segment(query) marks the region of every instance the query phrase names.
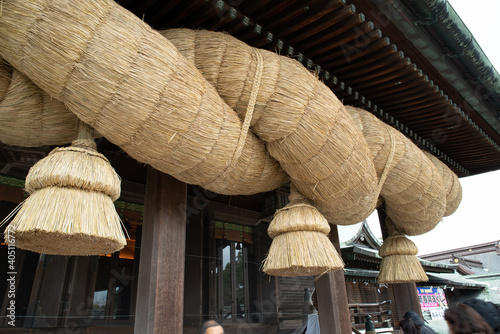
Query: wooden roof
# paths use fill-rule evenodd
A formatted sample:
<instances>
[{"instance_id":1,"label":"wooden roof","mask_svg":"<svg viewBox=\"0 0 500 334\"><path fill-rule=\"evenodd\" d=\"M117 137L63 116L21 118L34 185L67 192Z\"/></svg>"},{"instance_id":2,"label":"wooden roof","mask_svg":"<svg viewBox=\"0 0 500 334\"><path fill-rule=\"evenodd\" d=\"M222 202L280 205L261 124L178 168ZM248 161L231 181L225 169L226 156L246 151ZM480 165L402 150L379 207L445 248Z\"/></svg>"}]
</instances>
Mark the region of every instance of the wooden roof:
<instances>
[{"instance_id":1,"label":"wooden roof","mask_svg":"<svg viewBox=\"0 0 500 334\"><path fill-rule=\"evenodd\" d=\"M432 261L450 260L455 258L459 258L464 256L468 256L479 255L486 253L494 253L500 257L500 240L496 240L491 242L468 246L434 253L421 256L420 257L427 260Z\"/></svg>"}]
</instances>

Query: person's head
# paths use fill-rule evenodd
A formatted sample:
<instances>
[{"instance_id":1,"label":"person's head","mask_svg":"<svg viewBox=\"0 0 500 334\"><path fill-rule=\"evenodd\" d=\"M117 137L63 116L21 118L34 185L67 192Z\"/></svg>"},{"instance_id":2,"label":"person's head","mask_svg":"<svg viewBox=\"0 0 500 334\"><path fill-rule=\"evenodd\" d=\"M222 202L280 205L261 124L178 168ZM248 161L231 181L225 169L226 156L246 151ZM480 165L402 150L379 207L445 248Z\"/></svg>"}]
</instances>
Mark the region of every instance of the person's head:
<instances>
[{"instance_id":1,"label":"person's head","mask_svg":"<svg viewBox=\"0 0 500 334\"><path fill-rule=\"evenodd\" d=\"M407 319L411 319L415 324L418 327L425 325L424 321L423 320L416 312L412 311L409 311L404 314L404 318Z\"/></svg>"},{"instance_id":2,"label":"person's head","mask_svg":"<svg viewBox=\"0 0 500 334\"><path fill-rule=\"evenodd\" d=\"M471 307L478 313L482 316L485 321L490 325L494 332L500 332L500 304L498 306L491 302L483 300L477 299L470 299L461 303Z\"/></svg>"},{"instance_id":3,"label":"person's head","mask_svg":"<svg viewBox=\"0 0 500 334\"><path fill-rule=\"evenodd\" d=\"M450 334L495 334L491 328L485 320L471 307L467 305L463 304L458 304L457 306L451 307L445 311L444 317L448 324Z\"/></svg>"},{"instance_id":4,"label":"person's head","mask_svg":"<svg viewBox=\"0 0 500 334\"><path fill-rule=\"evenodd\" d=\"M404 334L421 334L421 332L414 322L414 321L409 318L403 318L399 323L399 325Z\"/></svg>"},{"instance_id":5,"label":"person's head","mask_svg":"<svg viewBox=\"0 0 500 334\"><path fill-rule=\"evenodd\" d=\"M217 321L213 320L208 320L204 322L203 322L202 326L200 330L200 334L224 334L224 331L221 325Z\"/></svg>"}]
</instances>

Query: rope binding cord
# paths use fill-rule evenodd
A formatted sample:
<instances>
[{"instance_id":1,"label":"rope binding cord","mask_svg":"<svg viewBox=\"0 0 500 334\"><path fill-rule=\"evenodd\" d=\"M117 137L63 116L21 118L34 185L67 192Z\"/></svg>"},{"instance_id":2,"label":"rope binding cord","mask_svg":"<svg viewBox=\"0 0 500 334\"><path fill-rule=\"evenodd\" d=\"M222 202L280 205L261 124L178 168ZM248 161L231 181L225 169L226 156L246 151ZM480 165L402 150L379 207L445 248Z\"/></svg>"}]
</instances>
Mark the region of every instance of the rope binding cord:
<instances>
[{"instance_id":1,"label":"rope binding cord","mask_svg":"<svg viewBox=\"0 0 500 334\"><path fill-rule=\"evenodd\" d=\"M203 186L205 187L209 186L229 169L233 167L238 161L242 153L250 127L260 87L263 71L264 65L262 56L258 49L254 49L253 56L256 62L256 69L253 82L249 101L247 107L244 120L242 124L241 130L239 136L236 148L232 157L230 161L227 165L225 169L221 171L218 175L205 185Z\"/></svg>"}]
</instances>

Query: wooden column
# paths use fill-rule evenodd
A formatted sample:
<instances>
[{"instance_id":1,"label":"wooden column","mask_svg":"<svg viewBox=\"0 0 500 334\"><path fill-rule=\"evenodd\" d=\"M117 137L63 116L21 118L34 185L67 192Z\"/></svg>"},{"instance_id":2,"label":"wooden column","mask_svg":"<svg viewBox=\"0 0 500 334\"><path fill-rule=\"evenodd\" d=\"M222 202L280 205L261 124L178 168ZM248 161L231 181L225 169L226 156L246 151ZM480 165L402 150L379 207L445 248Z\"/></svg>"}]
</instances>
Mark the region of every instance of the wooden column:
<instances>
[{"instance_id":1,"label":"wooden column","mask_svg":"<svg viewBox=\"0 0 500 334\"><path fill-rule=\"evenodd\" d=\"M405 313L409 311L413 311L417 313L422 319L423 317L417 291L416 284L413 282L407 283L392 284L393 291L395 298L395 304L397 312L398 320L394 319L395 325L402 319Z\"/></svg>"},{"instance_id":2,"label":"wooden column","mask_svg":"<svg viewBox=\"0 0 500 334\"><path fill-rule=\"evenodd\" d=\"M201 327L203 314L201 310L203 302L203 265L204 259L203 254L204 244L203 239L204 235L203 222L203 213L189 217L189 221L186 232L189 241L186 246L185 275L185 284L186 288L184 294L184 302L185 325L197 328ZM205 281L209 278L205 276Z\"/></svg>"},{"instance_id":3,"label":"wooden column","mask_svg":"<svg viewBox=\"0 0 500 334\"><path fill-rule=\"evenodd\" d=\"M149 167L147 180L146 191L144 220L142 232L136 310L134 333L168 333L177 334L183 332L184 265L185 261L186 207L187 188L186 184Z\"/></svg>"},{"instance_id":4,"label":"wooden column","mask_svg":"<svg viewBox=\"0 0 500 334\"><path fill-rule=\"evenodd\" d=\"M343 270L337 270L322 276L316 283L316 290L318 303L318 307L320 327L322 333L351 333L351 325L348 302L344 274ZM337 227L336 225L331 225L331 229L330 238L340 255L340 245Z\"/></svg>"},{"instance_id":5,"label":"wooden column","mask_svg":"<svg viewBox=\"0 0 500 334\"><path fill-rule=\"evenodd\" d=\"M59 327L61 324L60 312L63 307L64 291L69 261L69 257L65 256L41 254L39 260L35 276L31 295L26 314L26 318L23 327L28 328L50 328Z\"/></svg>"},{"instance_id":6,"label":"wooden column","mask_svg":"<svg viewBox=\"0 0 500 334\"><path fill-rule=\"evenodd\" d=\"M422 313L418 296L417 288L416 287L416 283L412 282L410 283L405 283L391 284L393 289L394 297L394 304L397 312L394 316L393 321L395 328L399 328L398 324L399 322L407 311L414 311L422 318ZM383 204L377 209L382 233L382 236L384 240L389 236L387 228L385 222L386 217L385 204Z\"/></svg>"}]
</instances>

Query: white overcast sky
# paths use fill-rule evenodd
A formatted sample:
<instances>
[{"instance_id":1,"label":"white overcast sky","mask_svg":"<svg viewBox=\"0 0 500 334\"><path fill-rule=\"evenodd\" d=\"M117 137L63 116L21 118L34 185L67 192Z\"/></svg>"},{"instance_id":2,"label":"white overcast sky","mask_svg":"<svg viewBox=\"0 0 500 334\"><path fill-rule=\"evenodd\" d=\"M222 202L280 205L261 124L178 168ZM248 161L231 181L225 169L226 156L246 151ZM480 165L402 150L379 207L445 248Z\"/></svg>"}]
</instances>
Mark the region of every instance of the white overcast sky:
<instances>
[{"instance_id":1,"label":"white overcast sky","mask_svg":"<svg viewBox=\"0 0 500 334\"><path fill-rule=\"evenodd\" d=\"M446 217L431 231L421 236L411 237L419 249L419 255L421 255L500 240L500 171L497 171L459 179L463 189L463 199L458 209L453 215ZM500 13L500 0L495 0L448 0L468 27L493 65L500 71L500 42L498 24L498 17ZM381 235L376 211L368 220L371 228L377 236Z\"/></svg>"}]
</instances>

